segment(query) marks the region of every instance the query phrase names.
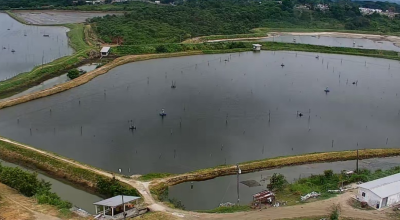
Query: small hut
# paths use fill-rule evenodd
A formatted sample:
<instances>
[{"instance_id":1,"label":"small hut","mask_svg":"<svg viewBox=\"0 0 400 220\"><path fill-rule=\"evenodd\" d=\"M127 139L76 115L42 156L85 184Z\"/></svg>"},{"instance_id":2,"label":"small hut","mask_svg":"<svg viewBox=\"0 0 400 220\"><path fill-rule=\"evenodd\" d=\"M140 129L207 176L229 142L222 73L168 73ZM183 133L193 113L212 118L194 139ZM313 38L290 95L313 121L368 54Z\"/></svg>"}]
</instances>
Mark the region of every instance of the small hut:
<instances>
[{"instance_id":1,"label":"small hut","mask_svg":"<svg viewBox=\"0 0 400 220\"><path fill-rule=\"evenodd\" d=\"M124 219L124 217L129 217L137 215L139 211L138 210L136 206L137 202L140 197L121 195L119 195L114 197L94 203L96 212L96 218L99 219L112 219L116 220L120 219Z\"/></svg>"},{"instance_id":2,"label":"small hut","mask_svg":"<svg viewBox=\"0 0 400 220\"><path fill-rule=\"evenodd\" d=\"M263 45L257 44L253 44L253 50L256 51L260 51L261 50L261 46Z\"/></svg>"},{"instance_id":3,"label":"small hut","mask_svg":"<svg viewBox=\"0 0 400 220\"><path fill-rule=\"evenodd\" d=\"M102 57L104 56L108 56L109 54L110 47L103 47L100 52Z\"/></svg>"}]
</instances>

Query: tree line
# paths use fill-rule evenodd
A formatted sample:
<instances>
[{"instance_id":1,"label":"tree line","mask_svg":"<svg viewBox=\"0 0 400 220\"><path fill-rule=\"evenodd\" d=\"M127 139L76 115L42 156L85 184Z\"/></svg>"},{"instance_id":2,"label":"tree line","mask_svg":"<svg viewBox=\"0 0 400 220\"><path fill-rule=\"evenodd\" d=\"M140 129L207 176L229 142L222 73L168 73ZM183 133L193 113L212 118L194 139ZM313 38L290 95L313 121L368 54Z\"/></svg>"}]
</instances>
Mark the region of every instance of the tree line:
<instances>
[{"instance_id":1,"label":"tree line","mask_svg":"<svg viewBox=\"0 0 400 220\"><path fill-rule=\"evenodd\" d=\"M129 12L125 12L123 16L108 15L104 17L94 18L90 20L102 41L126 44L177 43L187 38L210 35L220 35L249 33L251 29L259 27L282 28L291 28L338 29L360 30L382 32L400 32L400 24L398 16L393 19L377 14L362 16L358 8L360 4L349 1L337 1L329 3L329 9L323 10L317 7L319 0L287 0L279 1L259 0L255 1L235 0L188 0L175 6L158 5L134 2L129 3ZM294 6L299 4L307 4L312 6L312 10L299 9Z\"/></svg>"}]
</instances>

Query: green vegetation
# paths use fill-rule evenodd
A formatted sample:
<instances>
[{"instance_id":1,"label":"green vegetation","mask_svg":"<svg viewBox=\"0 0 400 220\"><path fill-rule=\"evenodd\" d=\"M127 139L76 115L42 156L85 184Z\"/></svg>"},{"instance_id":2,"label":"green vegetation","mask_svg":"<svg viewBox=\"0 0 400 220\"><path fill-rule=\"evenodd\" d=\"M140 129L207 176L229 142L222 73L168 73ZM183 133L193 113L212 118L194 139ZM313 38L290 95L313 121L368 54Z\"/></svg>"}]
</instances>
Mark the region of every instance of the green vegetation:
<instances>
[{"instance_id":1,"label":"green vegetation","mask_svg":"<svg viewBox=\"0 0 400 220\"><path fill-rule=\"evenodd\" d=\"M67 75L70 79L74 79L78 77L79 77L80 73L79 74L79 70L77 70L76 68L74 69L69 70Z\"/></svg>"},{"instance_id":2,"label":"green vegetation","mask_svg":"<svg viewBox=\"0 0 400 220\"><path fill-rule=\"evenodd\" d=\"M329 198L336 195L333 193L328 192L328 190L336 190L345 185L356 182L360 181L365 182L370 181L381 178L391 175L395 174L400 173L400 166L397 166L385 171L378 170L374 172L365 169L361 170L357 173L351 175L347 175L344 173L335 174L330 170L326 170L324 174L318 175L313 175L309 177L296 180L293 184L285 184L279 189L275 190L277 197L278 201L287 201L287 205L292 205L296 204L300 200L300 196L307 194L311 192L317 192L321 194L317 199L324 199ZM272 177L270 181L273 181Z\"/></svg>"},{"instance_id":3,"label":"green vegetation","mask_svg":"<svg viewBox=\"0 0 400 220\"><path fill-rule=\"evenodd\" d=\"M230 213L237 212L250 211L251 209L251 207L250 206L238 205L233 205L235 206L225 207L219 207L214 209L208 210L200 210L196 212L207 213Z\"/></svg>"},{"instance_id":4,"label":"green vegetation","mask_svg":"<svg viewBox=\"0 0 400 220\"><path fill-rule=\"evenodd\" d=\"M35 67L32 71L28 72L22 73L6 81L0 82L0 91L2 91L0 95L0 99L5 98L23 91L24 90L40 83L48 79L65 73L65 71L79 63L84 59L88 57L88 55L90 48L84 41L84 25L80 24L70 24L65 26L70 27L70 31L66 34L68 34L70 40L70 44L76 51L73 55L60 58L48 64L43 65Z\"/></svg>"},{"instance_id":5,"label":"green vegetation","mask_svg":"<svg viewBox=\"0 0 400 220\"><path fill-rule=\"evenodd\" d=\"M118 180L114 178L110 179L102 178L104 177L99 177L97 180L96 187L99 193L108 197L114 197L112 196L122 195L139 196L139 195L136 189L132 188L127 188L120 184Z\"/></svg>"},{"instance_id":6,"label":"green vegetation","mask_svg":"<svg viewBox=\"0 0 400 220\"><path fill-rule=\"evenodd\" d=\"M112 6L124 8L127 12L120 16L109 15L102 18L94 18L90 20L100 38L107 43L121 43L125 45L164 43L177 43L189 38L212 35L250 34L250 36L261 36L256 33L251 33L251 29L264 27L271 28L293 28L338 30L369 31L387 33L400 32L400 19L391 19L386 16L377 14L363 16L358 9L359 5L354 2L328 2L329 10L320 10L315 5L321 1L307 0L284 0L281 4L276 1L259 0L255 1L233 0L222 1L218 0L189 0L175 6L165 6L136 2ZM309 4L311 9L299 9L295 6ZM93 6L99 8L105 6Z\"/></svg>"},{"instance_id":7,"label":"green vegetation","mask_svg":"<svg viewBox=\"0 0 400 220\"><path fill-rule=\"evenodd\" d=\"M84 169L74 165L40 153L6 142L0 140L0 158L21 163L29 167L44 171L50 175L67 180L72 183L77 184L88 189L91 189L100 194L108 196L111 195L115 195L116 193L123 192L129 195L138 196L139 194L136 189L115 179L108 179L90 170Z\"/></svg>"},{"instance_id":8,"label":"green vegetation","mask_svg":"<svg viewBox=\"0 0 400 220\"><path fill-rule=\"evenodd\" d=\"M167 173L148 173L150 174L141 175L138 179L138 180L143 181L150 181L156 179L168 177L173 175L175 174Z\"/></svg>"},{"instance_id":9,"label":"green vegetation","mask_svg":"<svg viewBox=\"0 0 400 220\"><path fill-rule=\"evenodd\" d=\"M252 50L252 44L257 43L263 45L262 50L271 50L276 51L280 50L295 51L300 51L322 53L342 54L374 57L398 60L400 59L396 51L391 51L368 49L337 47L321 46L317 45L299 44L275 42L251 42L245 41L243 42L220 42L210 43L188 44L160 44L138 45L125 45L112 48L112 53L121 56L125 55L138 54L167 53L183 52L188 51L201 51L204 53L215 53L238 52Z\"/></svg>"},{"instance_id":10,"label":"green vegetation","mask_svg":"<svg viewBox=\"0 0 400 220\"><path fill-rule=\"evenodd\" d=\"M52 192L50 192L51 188L51 184L42 180L38 180L36 173L32 173L24 171L19 168L7 167L2 166L0 162L0 182L1 182L15 189L19 192L28 197L34 196L40 204L49 204L57 207L61 209L68 209L72 207L72 205L70 202L64 201L56 194Z\"/></svg>"},{"instance_id":11,"label":"green vegetation","mask_svg":"<svg viewBox=\"0 0 400 220\"><path fill-rule=\"evenodd\" d=\"M333 205L330 217L330 220L339 220L340 210L340 206L338 205Z\"/></svg>"}]
</instances>

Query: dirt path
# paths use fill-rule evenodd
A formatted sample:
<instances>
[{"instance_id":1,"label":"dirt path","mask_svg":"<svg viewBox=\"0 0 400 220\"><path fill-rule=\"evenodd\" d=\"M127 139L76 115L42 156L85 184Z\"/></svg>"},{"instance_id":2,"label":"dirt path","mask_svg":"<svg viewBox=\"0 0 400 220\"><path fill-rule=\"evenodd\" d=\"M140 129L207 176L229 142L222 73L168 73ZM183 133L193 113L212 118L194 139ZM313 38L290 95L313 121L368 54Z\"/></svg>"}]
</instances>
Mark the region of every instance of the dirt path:
<instances>
[{"instance_id":1,"label":"dirt path","mask_svg":"<svg viewBox=\"0 0 400 220\"><path fill-rule=\"evenodd\" d=\"M34 199L25 197L17 192L17 191L5 185L0 183L0 195L1 199L0 204L0 210L2 210L0 213L0 219L2 218L8 220L14 219L23 220L35 220L33 219L42 220L62 220L59 218L54 216L58 215L58 211L53 207L48 205L38 205Z\"/></svg>"},{"instance_id":2,"label":"dirt path","mask_svg":"<svg viewBox=\"0 0 400 220\"><path fill-rule=\"evenodd\" d=\"M350 33L338 32L271 32L268 34L275 35L283 35L304 36L322 36L331 37L346 38L363 39L367 39L375 41L387 41L395 43L396 46L400 46L400 37L398 36L383 35L365 34Z\"/></svg>"},{"instance_id":3,"label":"dirt path","mask_svg":"<svg viewBox=\"0 0 400 220\"><path fill-rule=\"evenodd\" d=\"M211 214L172 209L162 203L155 201L150 193L149 186L151 182L143 182L133 179L129 179L116 175L115 178L137 189L142 196L145 202L152 211L168 212L172 218L185 219L266 219L266 215L270 219L278 219L299 217L320 216L328 215L333 204L340 204L342 212L341 213L343 217L359 218L364 219L369 219L384 220L388 219L385 211L378 211L374 210L370 211L355 209L348 204L347 202L354 193L350 191L336 197L329 199L300 205L274 208L264 209L261 211L255 211L224 214ZM6 142L19 146L67 163L83 169L89 170L106 177L114 177L111 173L94 168L47 152L4 138L0 137L0 140ZM0 187L0 197L3 190ZM162 178L157 181L164 181Z\"/></svg>"}]
</instances>

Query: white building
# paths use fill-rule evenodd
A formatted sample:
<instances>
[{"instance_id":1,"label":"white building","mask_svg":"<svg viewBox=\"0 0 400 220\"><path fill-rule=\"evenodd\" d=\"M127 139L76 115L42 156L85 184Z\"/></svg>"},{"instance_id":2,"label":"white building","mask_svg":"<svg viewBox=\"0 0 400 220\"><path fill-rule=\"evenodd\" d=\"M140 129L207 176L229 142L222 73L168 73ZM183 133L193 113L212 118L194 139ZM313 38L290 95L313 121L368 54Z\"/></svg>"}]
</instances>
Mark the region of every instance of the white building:
<instances>
[{"instance_id":1,"label":"white building","mask_svg":"<svg viewBox=\"0 0 400 220\"><path fill-rule=\"evenodd\" d=\"M400 203L400 173L393 175L387 177L368 182L359 185L357 199L362 202L366 202L372 207L378 209L394 205L395 204Z\"/></svg>"},{"instance_id":2,"label":"white building","mask_svg":"<svg viewBox=\"0 0 400 220\"><path fill-rule=\"evenodd\" d=\"M256 51L260 51L261 50L261 46L263 45L257 44L253 44L253 50Z\"/></svg>"},{"instance_id":3,"label":"white building","mask_svg":"<svg viewBox=\"0 0 400 220\"><path fill-rule=\"evenodd\" d=\"M110 47L103 47L100 52L102 57L104 56L108 56L109 54Z\"/></svg>"}]
</instances>

